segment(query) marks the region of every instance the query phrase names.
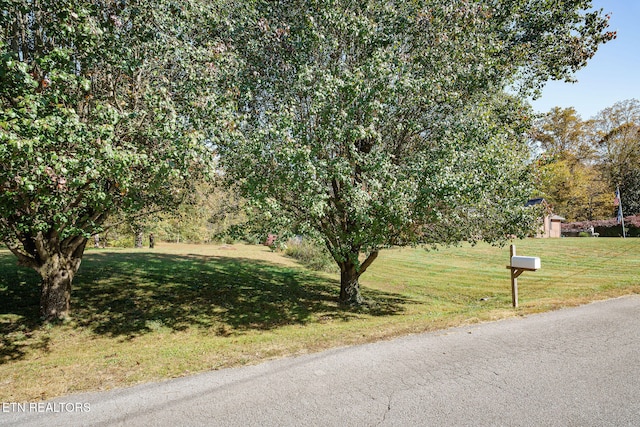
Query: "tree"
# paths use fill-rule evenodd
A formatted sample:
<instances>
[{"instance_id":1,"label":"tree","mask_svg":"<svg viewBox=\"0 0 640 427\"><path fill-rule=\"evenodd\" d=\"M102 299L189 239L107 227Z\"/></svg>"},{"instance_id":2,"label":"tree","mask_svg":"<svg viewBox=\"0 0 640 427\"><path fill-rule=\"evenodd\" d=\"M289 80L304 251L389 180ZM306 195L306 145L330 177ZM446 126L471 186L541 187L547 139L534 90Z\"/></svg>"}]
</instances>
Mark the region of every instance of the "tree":
<instances>
[{"instance_id":1,"label":"tree","mask_svg":"<svg viewBox=\"0 0 640 427\"><path fill-rule=\"evenodd\" d=\"M547 156L572 157L579 161L590 158L592 149L590 142L590 129L589 122L584 122L573 107L567 108L554 107L547 113L535 121L532 130L532 140L537 143Z\"/></svg>"},{"instance_id":2,"label":"tree","mask_svg":"<svg viewBox=\"0 0 640 427\"><path fill-rule=\"evenodd\" d=\"M42 276L41 313L46 320L68 316L72 280L79 267L87 239L102 230L107 216L123 212L131 214L171 208L188 192L194 179L207 170L211 155L204 143L211 121L211 110L216 107L216 80L220 77L224 54L217 46L210 30L215 31L215 15L215 5L209 2L187 1L82 1L62 3L50 0L3 2L0 17L0 238L18 258L19 263L35 269Z\"/></svg>"},{"instance_id":3,"label":"tree","mask_svg":"<svg viewBox=\"0 0 640 427\"><path fill-rule=\"evenodd\" d=\"M228 237L229 233L235 225L244 223L246 219L243 210L244 201L230 187L224 188L211 182L196 183L194 190L184 201L178 209L172 212L162 213L153 218L147 228L160 240L197 243L209 243L215 240L220 240Z\"/></svg>"},{"instance_id":4,"label":"tree","mask_svg":"<svg viewBox=\"0 0 640 427\"><path fill-rule=\"evenodd\" d=\"M604 219L610 217L613 200L611 196L610 188L596 165L586 163L570 156L552 156L542 155L537 161L537 170L538 182L536 188L552 208L554 213L564 216L569 222L599 219Z\"/></svg>"},{"instance_id":5,"label":"tree","mask_svg":"<svg viewBox=\"0 0 640 427\"><path fill-rule=\"evenodd\" d=\"M573 108L564 109L555 107L535 121L531 133L531 139L542 151L537 160L538 176L537 189L552 207L555 213L565 216L569 221L579 221L605 218L610 215L611 200L610 191L600 170L594 163L595 155L592 143L593 135L593 121L583 121Z\"/></svg>"},{"instance_id":6,"label":"tree","mask_svg":"<svg viewBox=\"0 0 640 427\"><path fill-rule=\"evenodd\" d=\"M237 129L237 138L220 141L221 162L227 178L240 183L246 196L258 203L260 210L295 227L313 231L322 239L341 270L340 302L360 304L359 279L384 247L477 240L497 241L511 235L522 235L529 222L523 207L529 192L525 133L530 124L530 110L523 102L524 95L536 91L548 78L571 79L571 73L585 65L600 44L615 36L606 32L607 20L601 11L585 12L591 1L552 3L532 0L450 2L443 0L393 1L297 1L249 1L239 6L229 44L236 53L241 66L233 88L237 94L237 119L228 125Z\"/></svg>"},{"instance_id":7,"label":"tree","mask_svg":"<svg viewBox=\"0 0 640 427\"><path fill-rule=\"evenodd\" d=\"M621 194L621 198L623 205L623 215L640 215L640 167L627 171L627 173L621 177L622 183L620 187Z\"/></svg>"},{"instance_id":8,"label":"tree","mask_svg":"<svg viewBox=\"0 0 640 427\"><path fill-rule=\"evenodd\" d=\"M594 144L597 150L600 166L609 183L610 193L619 186L623 199L625 214L631 214L640 213L640 192L637 191L640 186L640 102L636 98L615 103L612 107L604 109L595 118L596 135Z\"/></svg>"}]
</instances>

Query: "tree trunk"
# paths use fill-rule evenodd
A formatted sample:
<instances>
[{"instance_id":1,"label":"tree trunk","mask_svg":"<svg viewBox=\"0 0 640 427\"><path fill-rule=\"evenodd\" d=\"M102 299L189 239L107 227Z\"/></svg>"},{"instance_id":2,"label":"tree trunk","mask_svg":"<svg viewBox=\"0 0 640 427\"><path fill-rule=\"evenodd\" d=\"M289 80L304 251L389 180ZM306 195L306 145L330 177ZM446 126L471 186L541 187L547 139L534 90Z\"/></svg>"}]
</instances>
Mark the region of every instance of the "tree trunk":
<instances>
[{"instance_id":1,"label":"tree trunk","mask_svg":"<svg viewBox=\"0 0 640 427\"><path fill-rule=\"evenodd\" d=\"M372 251L363 263L357 265L351 261L347 261L340 263L341 275L341 288L339 302L344 305L360 305L365 302L360 293L359 277L363 274L378 256L378 251ZM356 252L351 259L357 258L358 252Z\"/></svg>"},{"instance_id":2,"label":"tree trunk","mask_svg":"<svg viewBox=\"0 0 640 427\"><path fill-rule=\"evenodd\" d=\"M359 279L360 275L357 270L356 266L351 262L345 262L340 265L341 271L341 287L339 300L342 305L359 305L363 303L363 300L360 293Z\"/></svg>"},{"instance_id":3,"label":"tree trunk","mask_svg":"<svg viewBox=\"0 0 640 427\"><path fill-rule=\"evenodd\" d=\"M65 254L58 252L50 255L38 270L42 278L42 285L40 303L40 308L41 316L47 321L68 318L70 313L70 303L71 287L73 279L80 266L82 256L86 242L86 238L77 250L70 254Z\"/></svg>"},{"instance_id":4,"label":"tree trunk","mask_svg":"<svg viewBox=\"0 0 640 427\"><path fill-rule=\"evenodd\" d=\"M71 285L74 273L71 269L59 266L51 262L42 267L41 271L42 279L42 287L40 303L41 314L45 320L52 320L58 318L64 318L69 317Z\"/></svg>"},{"instance_id":5,"label":"tree trunk","mask_svg":"<svg viewBox=\"0 0 640 427\"><path fill-rule=\"evenodd\" d=\"M142 230L138 230L136 231L135 240L135 248L142 248L143 246L143 232Z\"/></svg>"},{"instance_id":6,"label":"tree trunk","mask_svg":"<svg viewBox=\"0 0 640 427\"><path fill-rule=\"evenodd\" d=\"M9 250L17 256L19 265L32 268L39 273L42 279L40 306L41 315L45 321L69 317L71 287L73 279L80 266L81 261L88 239L82 235L76 236L70 236L60 241L58 232L54 230L47 232L38 231L35 235L17 233L18 240L9 240L5 242Z\"/></svg>"}]
</instances>

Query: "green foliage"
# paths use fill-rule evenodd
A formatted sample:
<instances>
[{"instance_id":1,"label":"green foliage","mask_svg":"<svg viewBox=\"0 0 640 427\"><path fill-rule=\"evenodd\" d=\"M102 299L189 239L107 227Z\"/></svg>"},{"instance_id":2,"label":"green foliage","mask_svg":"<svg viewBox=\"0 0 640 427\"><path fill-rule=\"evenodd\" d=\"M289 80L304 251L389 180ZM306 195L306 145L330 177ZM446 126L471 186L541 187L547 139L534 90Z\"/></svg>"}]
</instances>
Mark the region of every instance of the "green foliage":
<instances>
[{"instance_id":1,"label":"green foliage","mask_svg":"<svg viewBox=\"0 0 640 427\"><path fill-rule=\"evenodd\" d=\"M196 128L198 103L213 96L204 83L214 81L216 73L206 72L205 61L216 61L212 54L192 43L195 22L178 19L168 3L130 2L126 4L114 3L78 2L61 10L56 2L15 2L2 13L2 26L0 74L2 81L0 120L1 159L0 182L3 188L0 204L2 220L0 234L3 239L14 239L17 232L29 234L56 230L62 239L69 236L88 235L98 231L108 212L139 211L144 207L169 206L187 190L194 177L207 168L209 156L202 143L207 128ZM184 14L198 14L197 3L185 3Z\"/></svg>"},{"instance_id":2,"label":"green foliage","mask_svg":"<svg viewBox=\"0 0 640 427\"><path fill-rule=\"evenodd\" d=\"M556 107L537 120L531 134L532 141L544 151L537 157L537 187L543 197L552 205L555 212L566 217L570 221L605 219L618 215L613 205L613 194L617 186L621 188L625 215L640 212L640 115L640 105L637 100L625 100L605 109L591 120L583 121L572 108L563 109Z\"/></svg>"},{"instance_id":3,"label":"green foliage","mask_svg":"<svg viewBox=\"0 0 640 427\"><path fill-rule=\"evenodd\" d=\"M637 215L640 214L640 167L627 171L627 173L621 177L622 184L621 187L621 194L623 194L623 203L624 215L633 214Z\"/></svg>"},{"instance_id":4,"label":"green foliage","mask_svg":"<svg viewBox=\"0 0 640 427\"><path fill-rule=\"evenodd\" d=\"M614 105L601 111L595 118L596 139L595 141L601 170L613 189L619 186L623 200L624 215L640 213L640 101L635 98L615 103Z\"/></svg>"},{"instance_id":5,"label":"green foliage","mask_svg":"<svg viewBox=\"0 0 640 427\"><path fill-rule=\"evenodd\" d=\"M222 77L225 60L224 52L216 50L217 13L215 3L194 0L177 3L166 1L81 1L63 4L50 0L35 2L24 0L3 3L0 17L0 240L5 241L22 264L35 268L45 279L58 273L58 266L44 267L55 259L63 259L70 278L78 267L86 239L91 235L103 231L106 219L115 214L135 217L161 209L171 209L189 193L197 179L211 170L212 160L211 139L218 122L210 119L212 112L220 110L216 81Z\"/></svg>"},{"instance_id":6,"label":"green foliage","mask_svg":"<svg viewBox=\"0 0 640 427\"><path fill-rule=\"evenodd\" d=\"M570 78L571 73L584 65L600 44L614 36L605 32L606 18L599 12L586 12L590 1L552 3L526 0L504 2L396 1L336 1L259 1L238 5L231 41L239 59L240 68L233 87L237 94L237 137L220 142L221 161L228 178L241 183L245 195L253 197L260 212L292 227L312 229L322 238L343 271L353 265L359 276L381 248L434 242L451 243L466 240L502 241L509 235L524 235L532 224L529 213L522 209L531 191L524 134L530 123L531 112L519 96L532 93L549 78ZM361 265L359 254L373 254ZM507 87L517 95L506 95Z\"/></svg>"},{"instance_id":7,"label":"green foliage","mask_svg":"<svg viewBox=\"0 0 640 427\"><path fill-rule=\"evenodd\" d=\"M24 1L5 5L1 15L0 62L0 148L0 185L4 188L0 197L0 238L11 241L40 232L57 234L61 240L71 236L87 236L99 231L108 214L121 211L138 212L158 206L169 208L189 190L194 179L207 170L211 154L202 143L209 133L202 120L205 103L215 103L215 80L219 77L213 66L221 61L211 47L200 44L201 18L211 17L211 11L197 2L183 2L179 9L171 2L77 2L61 8L57 2L47 1L35 3Z\"/></svg>"},{"instance_id":8,"label":"green foliage","mask_svg":"<svg viewBox=\"0 0 640 427\"><path fill-rule=\"evenodd\" d=\"M578 236L582 237L582 235L585 230L593 230L601 237L623 237L622 224L618 223L617 219L608 219L604 220L586 221L563 224L562 230L564 235L568 237ZM626 216L624 219L625 229L624 234L627 237L640 237L640 215ZM587 234L587 236L592 235L590 231Z\"/></svg>"},{"instance_id":9,"label":"green foliage","mask_svg":"<svg viewBox=\"0 0 640 427\"><path fill-rule=\"evenodd\" d=\"M592 219L608 214L610 202L605 195L609 192L599 170L592 163L593 158L592 129L591 123L583 121L573 108L564 109L556 107L536 120L531 131L531 140L542 152L537 159L537 189L549 204L553 212L562 216L571 221Z\"/></svg>"},{"instance_id":10,"label":"green foliage","mask_svg":"<svg viewBox=\"0 0 640 427\"><path fill-rule=\"evenodd\" d=\"M326 248L318 244L304 240L300 242L290 240L287 244L284 254L297 260L312 270L334 272L336 268L335 262Z\"/></svg>"},{"instance_id":11,"label":"green foliage","mask_svg":"<svg viewBox=\"0 0 640 427\"><path fill-rule=\"evenodd\" d=\"M539 157L536 162L538 183L537 189L549 204L553 212L564 217L569 221L581 221L607 217L611 215L613 201L611 189L595 164L582 161L566 153L563 155L549 156L545 154Z\"/></svg>"},{"instance_id":12,"label":"green foliage","mask_svg":"<svg viewBox=\"0 0 640 427\"><path fill-rule=\"evenodd\" d=\"M561 158L571 157L580 160L591 159L593 150L590 123L583 121L574 108L565 108L555 107L541 117L536 120L532 129L532 139L547 156L555 156Z\"/></svg>"},{"instance_id":13,"label":"green foliage","mask_svg":"<svg viewBox=\"0 0 640 427\"><path fill-rule=\"evenodd\" d=\"M162 241L180 243L203 243L222 242L231 243L236 239L244 236L232 235L232 231L242 227L247 220L245 209L246 201L238 196L232 188L223 188L210 181L193 182L192 191L183 198L181 204L174 209L151 213L142 219L128 217L124 215L110 217L107 223L112 225L99 237L106 246L121 247L133 247L136 231L142 231L144 238L144 247L148 244L150 234L154 235L156 243Z\"/></svg>"},{"instance_id":14,"label":"green foliage","mask_svg":"<svg viewBox=\"0 0 640 427\"><path fill-rule=\"evenodd\" d=\"M206 243L222 240L228 237L228 232L232 227L245 221L244 200L237 196L232 188L217 188L211 183L203 182L196 185L193 192L187 197L185 201L176 211L168 213L162 213L148 223L145 230L154 233L158 240L197 243Z\"/></svg>"}]
</instances>

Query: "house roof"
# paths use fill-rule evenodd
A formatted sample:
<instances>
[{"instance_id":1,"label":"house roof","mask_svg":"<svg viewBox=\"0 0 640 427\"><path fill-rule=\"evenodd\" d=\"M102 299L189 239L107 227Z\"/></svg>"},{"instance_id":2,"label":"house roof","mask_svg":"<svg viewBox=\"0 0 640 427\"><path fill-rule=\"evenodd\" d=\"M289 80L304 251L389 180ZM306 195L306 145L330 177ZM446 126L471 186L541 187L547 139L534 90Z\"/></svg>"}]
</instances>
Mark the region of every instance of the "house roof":
<instances>
[{"instance_id":1,"label":"house roof","mask_svg":"<svg viewBox=\"0 0 640 427\"><path fill-rule=\"evenodd\" d=\"M542 203L545 201L544 198L534 198L536 199L531 199L526 202L525 207L527 207L537 205Z\"/></svg>"},{"instance_id":2,"label":"house roof","mask_svg":"<svg viewBox=\"0 0 640 427\"><path fill-rule=\"evenodd\" d=\"M526 202L525 207L528 207L538 205L543 205L546 209L550 219L553 220L560 221L564 221L567 219L563 217L552 213L550 206L549 206L544 198L534 198L536 199L531 199Z\"/></svg>"}]
</instances>

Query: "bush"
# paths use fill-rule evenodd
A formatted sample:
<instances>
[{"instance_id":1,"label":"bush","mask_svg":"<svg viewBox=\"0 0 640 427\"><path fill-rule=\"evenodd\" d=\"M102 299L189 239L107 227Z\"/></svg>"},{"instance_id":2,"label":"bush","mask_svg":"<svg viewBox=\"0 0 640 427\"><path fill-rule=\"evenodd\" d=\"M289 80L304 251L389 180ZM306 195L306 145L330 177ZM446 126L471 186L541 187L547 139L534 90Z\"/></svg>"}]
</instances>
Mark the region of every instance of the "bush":
<instances>
[{"instance_id":1,"label":"bush","mask_svg":"<svg viewBox=\"0 0 640 427\"><path fill-rule=\"evenodd\" d=\"M579 236L588 230L593 227L594 231L599 234L600 237L619 237L623 235L621 225L614 219L608 220L598 220L577 222L562 224L562 235L569 237ZM626 235L629 237L640 237L640 215L636 215L634 216L629 216L624 218Z\"/></svg>"},{"instance_id":2,"label":"bush","mask_svg":"<svg viewBox=\"0 0 640 427\"><path fill-rule=\"evenodd\" d=\"M312 242L306 241L299 242L291 239L287 244L284 253L288 256L297 260L309 268L318 271L336 272L337 266L327 249L320 245Z\"/></svg>"}]
</instances>

